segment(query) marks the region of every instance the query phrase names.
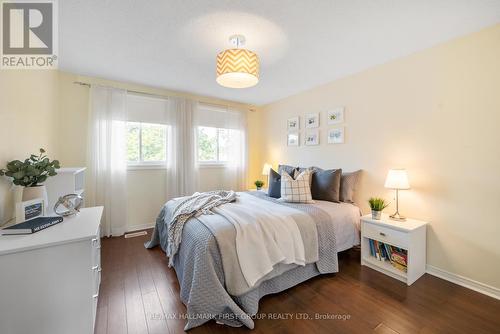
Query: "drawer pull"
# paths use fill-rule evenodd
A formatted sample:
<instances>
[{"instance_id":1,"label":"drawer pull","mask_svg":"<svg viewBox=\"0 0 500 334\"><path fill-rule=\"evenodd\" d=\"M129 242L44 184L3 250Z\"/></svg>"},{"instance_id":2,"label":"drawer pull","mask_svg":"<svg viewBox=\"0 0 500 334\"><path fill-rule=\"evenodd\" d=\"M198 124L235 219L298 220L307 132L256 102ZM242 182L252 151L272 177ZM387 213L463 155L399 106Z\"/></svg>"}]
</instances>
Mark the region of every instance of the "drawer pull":
<instances>
[{"instance_id":1,"label":"drawer pull","mask_svg":"<svg viewBox=\"0 0 500 334\"><path fill-rule=\"evenodd\" d=\"M387 235L385 233L381 232L379 233L380 235L385 237Z\"/></svg>"},{"instance_id":2,"label":"drawer pull","mask_svg":"<svg viewBox=\"0 0 500 334\"><path fill-rule=\"evenodd\" d=\"M98 293L92 296L93 299L97 299L99 295Z\"/></svg>"},{"instance_id":3,"label":"drawer pull","mask_svg":"<svg viewBox=\"0 0 500 334\"><path fill-rule=\"evenodd\" d=\"M93 265L92 270L96 271L94 270L100 271L100 269L98 265L94 266Z\"/></svg>"}]
</instances>

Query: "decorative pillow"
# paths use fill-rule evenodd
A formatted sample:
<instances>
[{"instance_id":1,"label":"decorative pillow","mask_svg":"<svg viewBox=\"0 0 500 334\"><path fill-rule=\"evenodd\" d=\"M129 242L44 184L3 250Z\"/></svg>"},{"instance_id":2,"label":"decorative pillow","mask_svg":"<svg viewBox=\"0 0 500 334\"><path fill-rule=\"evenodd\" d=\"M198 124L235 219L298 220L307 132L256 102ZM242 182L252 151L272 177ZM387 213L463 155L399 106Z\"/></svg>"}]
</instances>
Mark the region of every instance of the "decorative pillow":
<instances>
[{"instance_id":1,"label":"decorative pillow","mask_svg":"<svg viewBox=\"0 0 500 334\"><path fill-rule=\"evenodd\" d=\"M342 173L340 184L340 201L349 203L353 203L353 199L359 177L361 173L361 169L357 171L348 173Z\"/></svg>"},{"instance_id":2,"label":"decorative pillow","mask_svg":"<svg viewBox=\"0 0 500 334\"><path fill-rule=\"evenodd\" d=\"M324 170L318 167L313 166L311 167L306 168L304 167L297 167L293 176L295 178L302 172L306 170L310 170L311 171L310 186L312 186L312 181L314 177L315 172L319 171L323 171Z\"/></svg>"},{"instance_id":3,"label":"decorative pillow","mask_svg":"<svg viewBox=\"0 0 500 334\"><path fill-rule=\"evenodd\" d=\"M281 177L281 199L286 202L299 203L313 203L310 186L311 170L306 170L299 174L295 180L285 171L282 172Z\"/></svg>"},{"instance_id":4,"label":"decorative pillow","mask_svg":"<svg viewBox=\"0 0 500 334\"><path fill-rule=\"evenodd\" d=\"M272 169L270 169L269 178L268 191L268 195L271 197L276 198L280 198L281 196L281 175Z\"/></svg>"},{"instance_id":5,"label":"decorative pillow","mask_svg":"<svg viewBox=\"0 0 500 334\"><path fill-rule=\"evenodd\" d=\"M278 168L278 172L281 176L284 170L286 172L290 175L288 176L291 176L293 178L295 174L295 171L298 170L298 167L296 167L288 165L279 165Z\"/></svg>"},{"instance_id":6,"label":"decorative pillow","mask_svg":"<svg viewBox=\"0 0 500 334\"><path fill-rule=\"evenodd\" d=\"M334 169L330 170L317 170L312 174L311 193L313 199L329 201L334 202L339 202L340 194L340 186L342 170L340 169Z\"/></svg>"}]
</instances>

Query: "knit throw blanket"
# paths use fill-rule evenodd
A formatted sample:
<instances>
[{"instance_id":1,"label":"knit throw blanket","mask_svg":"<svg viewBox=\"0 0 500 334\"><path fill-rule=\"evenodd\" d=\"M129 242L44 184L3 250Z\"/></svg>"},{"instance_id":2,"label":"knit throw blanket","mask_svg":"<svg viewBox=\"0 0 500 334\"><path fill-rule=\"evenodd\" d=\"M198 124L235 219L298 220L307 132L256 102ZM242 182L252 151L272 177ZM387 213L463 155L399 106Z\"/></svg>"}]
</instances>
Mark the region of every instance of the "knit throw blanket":
<instances>
[{"instance_id":1,"label":"knit throw blanket","mask_svg":"<svg viewBox=\"0 0 500 334\"><path fill-rule=\"evenodd\" d=\"M204 214L213 214L212 209L223 204L232 202L236 200L237 194L233 191L228 191L220 190L201 193L197 193L180 201L173 211L172 218L168 226L168 237L167 254L169 258L169 267L173 267L174 257L178 250L182 237L182 233L184 225L189 219Z\"/></svg>"}]
</instances>

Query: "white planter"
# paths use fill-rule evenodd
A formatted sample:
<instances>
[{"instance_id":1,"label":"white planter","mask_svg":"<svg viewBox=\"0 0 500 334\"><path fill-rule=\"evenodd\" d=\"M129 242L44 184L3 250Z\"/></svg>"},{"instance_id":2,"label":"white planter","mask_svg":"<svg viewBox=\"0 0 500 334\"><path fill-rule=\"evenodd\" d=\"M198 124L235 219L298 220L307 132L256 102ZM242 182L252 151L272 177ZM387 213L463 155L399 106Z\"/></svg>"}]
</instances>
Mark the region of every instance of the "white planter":
<instances>
[{"instance_id":1,"label":"white planter","mask_svg":"<svg viewBox=\"0 0 500 334\"><path fill-rule=\"evenodd\" d=\"M23 188L22 201L27 201L39 198L42 198L44 201L44 210L45 214L47 212L48 198L46 189L45 185L39 185L37 186L29 187L25 187Z\"/></svg>"},{"instance_id":2,"label":"white planter","mask_svg":"<svg viewBox=\"0 0 500 334\"><path fill-rule=\"evenodd\" d=\"M382 211L377 211L373 210L371 211L372 213L372 219L378 220L382 219L381 218Z\"/></svg>"}]
</instances>

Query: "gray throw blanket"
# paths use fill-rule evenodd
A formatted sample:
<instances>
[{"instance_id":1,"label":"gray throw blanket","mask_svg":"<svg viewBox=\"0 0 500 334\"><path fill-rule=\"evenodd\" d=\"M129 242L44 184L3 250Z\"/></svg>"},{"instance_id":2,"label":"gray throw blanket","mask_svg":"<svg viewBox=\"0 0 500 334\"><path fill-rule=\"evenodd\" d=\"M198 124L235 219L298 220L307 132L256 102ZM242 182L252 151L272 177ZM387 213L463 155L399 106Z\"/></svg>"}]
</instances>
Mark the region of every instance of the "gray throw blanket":
<instances>
[{"instance_id":1,"label":"gray throw blanket","mask_svg":"<svg viewBox=\"0 0 500 334\"><path fill-rule=\"evenodd\" d=\"M223 204L232 202L236 200L237 194L233 191L228 191L220 190L201 193L197 193L180 201L175 208L170 222L168 228L168 241L167 254L169 258L169 267L173 266L174 262L174 257L178 251L182 236L184 225L190 218L198 216L202 214L212 214L211 210L216 207Z\"/></svg>"}]
</instances>

